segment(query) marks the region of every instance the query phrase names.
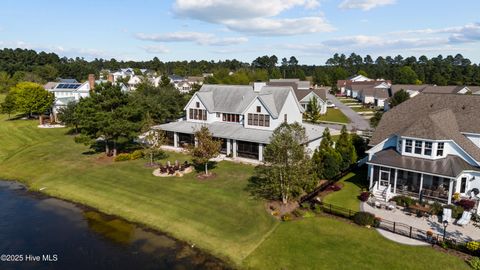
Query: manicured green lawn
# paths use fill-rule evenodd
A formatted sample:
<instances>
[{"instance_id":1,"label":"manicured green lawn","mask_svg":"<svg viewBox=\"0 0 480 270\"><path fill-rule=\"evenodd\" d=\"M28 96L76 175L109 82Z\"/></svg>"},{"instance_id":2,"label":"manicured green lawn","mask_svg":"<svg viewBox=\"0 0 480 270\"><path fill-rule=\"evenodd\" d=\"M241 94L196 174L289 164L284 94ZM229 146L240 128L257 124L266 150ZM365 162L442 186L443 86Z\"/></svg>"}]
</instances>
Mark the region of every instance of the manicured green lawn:
<instances>
[{"instance_id":1,"label":"manicured green lawn","mask_svg":"<svg viewBox=\"0 0 480 270\"><path fill-rule=\"evenodd\" d=\"M245 264L249 267L257 269L353 269L357 270L370 269L387 269L391 270L420 269L469 269L466 263L459 258L445 255L429 247L415 247L398 244L385 239L373 229L368 229L340 220L323 217L316 217L301 220L282 223L259 248L248 257Z\"/></svg>"},{"instance_id":2,"label":"manicured green lawn","mask_svg":"<svg viewBox=\"0 0 480 270\"><path fill-rule=\"evenodd\" d=\"M338 122L341 123L348 123L351 121L350 120L340 109L330 108L329 107L326 114L321 116L319 120L320 121Z\"/></svg>"},{"instance_id":3,"label":"manicured green lawn","mask_svg":"<svg viewBox=\"0 0 480 270\"><path fill-rule=\"evenodd\" d=\"M342 99L338 99L343 103L356 103L360 104L360 102L358 100L350 98L340 98Z\"/></svg>"},{"instance_id":4,"label":"manicured green lawn","mask_svg":"<svg viewBox=\"0 0 480 270\"><path fill-rule=\"evenodd\" d=\"M329 203L335 205L353 210L358 211L360 206L360 201L357 197L361 192L361 188L365 188L368 186L367 179L367 173L366 169L362 168L362 169L351 172L338 181L343 184L343 188L339 191L334 192L327 195L323 200L325 203Z\"/></svg>"},{"instance_id":5,"label":"manicured green lawn","mask_svg":"<svg viewBox=\"0 0 480 270\"><path fill-rule=\"evenodd\" d=\"M92 206L106 213L118 215L168 233L177 238L194 243L199 247L238 265L262 240L263 237L279 223L265 211L262 202L251 198L245 189L248 179L253 172L253 166L222 162L213 171L218 175L217 179L202 181L196 179L194 173L181 178L159 178L152 175L153 170L144 166L145 160L114 163L98 159L100 155L81 154L89 151L86 146L74 143L73 137L64 134L67 129L36 129L37 122L24 120L6 121L4 116L0 116L0 178L20 180L29 184L33 190L44 188L43 192L56 196ZM171 153L168 159L172 162L177 159L182 161L189 157L182 154Z\"/></svg>"},{"instance_id":6,"label":"manicured green lawn","mask_svg":"<svg viewBox=\"0 0 480 270\"><path fill-rule=\"evenodd\" d=\"M193 174L180 178L157 178L152 175L152 169L144 167L144 160L115 163L101 158L102 154L91 154L86 146L74 143L72 136L65 135L66 129L37 129L37 121L16 120L7 121L5 116L0 115L0 178L22 180L34 190L42 188L42 192L88 205L107 213L117 215L165 232L177 238L193 243L198 247L229 261L238 268L272 269L390 269L424 269L427 265L433 269L464 269L465 265L458 259L429 249L397 245L383 238L374 231L327 218L312 218L294 222L282 223L274 219L265 211L263 203L250 197L245 190L248 179L254 171L252 166L223 162L211 171L217 173L217 179L198 181ZM168 160L186 160L188 156L171 152ZM343 200L339 196L344 193L347 202L347 187L332 196L332 201ZM345 179L344 184L348 185L350 180Z\"/></svg>"}]
</instances>

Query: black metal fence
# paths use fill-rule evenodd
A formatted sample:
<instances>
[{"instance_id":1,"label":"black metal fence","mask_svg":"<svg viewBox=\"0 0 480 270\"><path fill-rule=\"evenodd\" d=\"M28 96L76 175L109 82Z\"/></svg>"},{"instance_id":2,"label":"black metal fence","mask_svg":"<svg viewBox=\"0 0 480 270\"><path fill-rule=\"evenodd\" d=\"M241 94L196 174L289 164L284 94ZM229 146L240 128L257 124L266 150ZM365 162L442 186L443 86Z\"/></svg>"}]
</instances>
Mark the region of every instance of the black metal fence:
<instances>
[{"instance_id":1,"label":"black metal fence","mask_svg":"<svg viewBox=\"0 0 480 270\"><path fill-rule=\"evenodd\" d=\"M468 241L463 239L450 236L441 234L430 231L426 231L403 223L382 219L377 219L378 221L375 225L377 228L407 237L425 242L431 244L441 244L443 241L449 247L464 252L469 252L465 249L465 245ZM359 212L350 209L322 202L315 202L324 212L337 216L349 219L353 219L354 215Z\"/></svg>"}]
</instances>

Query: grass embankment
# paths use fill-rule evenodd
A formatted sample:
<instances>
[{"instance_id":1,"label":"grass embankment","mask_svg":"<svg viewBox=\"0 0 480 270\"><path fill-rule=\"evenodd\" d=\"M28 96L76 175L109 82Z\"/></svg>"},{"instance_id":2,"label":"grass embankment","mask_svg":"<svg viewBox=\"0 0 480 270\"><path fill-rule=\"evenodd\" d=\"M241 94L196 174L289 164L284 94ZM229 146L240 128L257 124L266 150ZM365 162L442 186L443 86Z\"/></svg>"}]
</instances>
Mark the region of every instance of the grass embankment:
<instances>
[{"instance_id":1,"label":"grass embankment","mask_svg":"<svg viewBox=\"0 0 480 270\"><path fill-rule=\"evenodd\" d=\"M115 163L99 159L99 155L85 154L90 150L86 146L74 143L73 137L64 134L67 129L38 129L35 121L6 121L5 117L0 114L0 178L21 180L35 190L43 188L43 192L58 197L89 205L109 214L114 214L168 233L180 239L192 242L216 255L230 260L238 264L262 241L263 237L279 223L266 213L262 202L252 199L244 189L248 178L253 172L254 167L222 161L214 171L218 176L213 180L201 181L196 179L194 172L181 178L161 178L152 176L152 169L144 167L145 160ZM172 162L176 160L183 161L188 156L171 152L168 159Z\"/></svg>"},{"instance_id":2,"label":"grass embankment","mask_svg":"<svg viewBox=\"0 0 480 270\"><path fill-rule=\"evenodd\" d=\"M347 223L343 221L325 217L316 217L280 224L275 231L252 255L247 258L245 264L251 268L260 269L354 269L358 270L367 269L387 269L391 270L420 269L469 269L466 263L459 258L446 255L434 250L430 247L418 247L401 245L387 240L373 229L369 229Z\"/></svg>"},{"instance_id":3,"label":"grass embankment","mask_svg":"<svg viewBox=\"0 0 480 270\"><path fill-rule=\"evenodd\" d=\"M366 183L367 175L367 170L364 168L350 172L339 180L338 182L344 185L340 191L333 192L327 195L323 200L324 202L357 211L359 211L360 207L360 201L357 197L361 192L362 188L366 188L368 184Z\"/></svg>"},{"instance_id":4,"label":"grass embankment","mask_svg":"<svg viewBox=\"0 0 480 270\"><path fill-rule=\"evenodd\" d=\"M6 121L6 117L0 115L0 178L21 180L35 190L43 188L42 192L95 207L104 212L122 217L168 233L177 238L184 240L232 262L238 267L262 269L440 269L464 269L465 265L460 259L437 252L427 247L419 248L395 244L381 237L373 230L369 230L341 221L324 218L312 218L299 221L280 223L266 213L262 202L252 199L245 190L248 178L253 172L253 167L221 161L213 171L217 174L217 178L205 181L198 181L193 174L180 178L159 178L152 176L152 170L143 166L143 160L115 163L98 158L102 155L90 155L86 146L74 143L71 136L64 135L66 129L37 129L35 121ZM186 155L170 153L169 161L188 159Z\"/></svg>"},{"instance_id":5,"label":"grass embankment","mask_svg":"<svg viewBox=\"0 0 480 270\"><path fill-rule=\"evenodd\" d=\"M340 109L336 108L329 108L327 111L327 113L321 116L319 120L320 121L336 122L341 123L350 123L350 120Z\"/></svg>"}]
</instances>

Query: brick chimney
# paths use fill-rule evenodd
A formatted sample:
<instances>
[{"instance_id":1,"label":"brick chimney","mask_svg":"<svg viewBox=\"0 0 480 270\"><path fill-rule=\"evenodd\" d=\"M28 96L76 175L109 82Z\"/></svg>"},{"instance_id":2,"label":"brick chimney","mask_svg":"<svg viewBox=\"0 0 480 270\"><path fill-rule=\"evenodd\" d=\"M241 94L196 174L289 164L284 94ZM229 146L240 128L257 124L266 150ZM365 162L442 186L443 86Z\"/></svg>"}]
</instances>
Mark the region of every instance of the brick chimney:
<instances>
[{"instance_id":1,"label":"brick chimney","mask_svg":"<svg viewBox=\"0 0 480 270\"><path fill-rule=\"evenodd\" d=\"M114 82L114 79L113 74L108 74L107 78L107 82L108 81L112 83Z\"/></svg>"},{"instance_id":2,"label":"brick chimney","mask_svg":"<svg viewBox=\"0 0 480 270\"><path fill-rule=\"evenodd\" d=\"M89 74L88 76L88 80L90 88L90 90L92 90L93 92L95 85L95 75L93 74Z\"/></svg>"}]
</instances>

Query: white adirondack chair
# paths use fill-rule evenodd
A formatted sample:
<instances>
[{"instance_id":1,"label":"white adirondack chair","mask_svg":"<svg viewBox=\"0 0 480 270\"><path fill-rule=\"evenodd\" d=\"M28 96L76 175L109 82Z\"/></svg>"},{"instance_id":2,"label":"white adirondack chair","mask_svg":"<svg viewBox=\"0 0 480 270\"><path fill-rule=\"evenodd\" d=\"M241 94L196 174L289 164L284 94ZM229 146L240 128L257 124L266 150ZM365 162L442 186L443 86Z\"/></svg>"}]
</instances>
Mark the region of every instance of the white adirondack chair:
<instances>
[{"instance_id":1,"label":"white adirondack chair","mask_svg":"<svg viewBox=\"0 0 480 270\"><path fill-rule=\"evenodd\" d=\"M468 211L464 211L461 218L456 222L456 224L462 226L466 225L470 222L472 215L472 213Z\"/></svg>"},{"instance_id":2,"label":"white adirondack chair","mask_svg":"<svg viewBox=\"0 0 480 270\"><path fill-rule=\"evenodd\" d=\"M443 209L442 222L447 221L449 223L451 223L451 220L452 210L448 208L445 208Z\"/></svg>"}]
</instances>

